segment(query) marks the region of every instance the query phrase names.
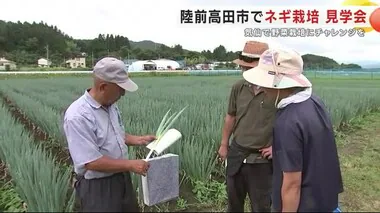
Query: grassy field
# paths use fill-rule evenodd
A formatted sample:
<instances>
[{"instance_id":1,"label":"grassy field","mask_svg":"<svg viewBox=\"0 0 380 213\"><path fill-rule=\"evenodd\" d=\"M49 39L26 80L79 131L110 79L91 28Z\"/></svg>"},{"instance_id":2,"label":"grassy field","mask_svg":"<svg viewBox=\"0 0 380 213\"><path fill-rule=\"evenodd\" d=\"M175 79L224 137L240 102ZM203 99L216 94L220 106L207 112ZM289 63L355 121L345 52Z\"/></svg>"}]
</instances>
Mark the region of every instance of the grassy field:
<instances>
[{"instance_id":1,"label":"grassy field","mask_svg":"<svg viewBox=\"0 0 380 213\"><path fill-rule=\"evenodd\" d=\"M230 87L240 76L173 76L175 77L134 77L140 88L136 93L128 93L118 102L127 132L134 134L149 134L154 133L167 110L177 111L186 106L189 106L176 123L174 127L182 132L183 138L168 151L179 155L181 170L181 196L179 200L156 206L152 209L143 209L155 211L178 210L201 211L225 211L226 194L223 181L225 168L216 161L216 154L221 137L221 131ZM6 117L0 127L0 141L0 157L3 162L9 163L5 171L10 170L5 176L12 180L13 185L6 185L0 189L0 195L7 194L10 200L24 200L28 205L35 202L35 209L45 203L44 211L63 211L68 205L71 192L67 187L69 186L67 171L70 167L70 160L60 126L64 109L74 100L84 93L85 89L91 86L91 79L82 75L79 77L15 78L0 81L0 94L3 98L4 107L0 109L1 117ZM380 115L375 113L380 109L380 80L313 79L314 92L322 97L330 111L336 131L344 175L346 191L341 199L344 210L353 211L368 211L380 209L380 179L379 166L370 162L380 159L379 149L373 148L380 143L380 131L374 132L374 123L379 125ZM38 181L31 179L27 182L17 175L17 169L23 168L21 163L12 157L25 152L20 148L21 142L29 144L31 150L39 150L35 158L25 153L25 160L32 163L35 169L39 167L38 161L51 161L48 167L52 172L59 168L59 173L46 172L46 179L53 179L48 183L62 185L62 188L51 188L57 201L50 201L39 195L48 189L33 191L35 198L25 195L24 183L29 183L29 188L38 189L42 187ZM132 157L143 158L147 153L147 149L129 149ZM45 171L30 169L26 171L36 175ZM23 129L34 134L19 136ZM361 116L369 114L373 121L369 122ZM138 191L138 176L134 176L134 185ZM8 141L21 140L11 146ZM12 205L13 208L22 209L21 205ZM18 118L18 122L13 122L11 118ZM4 206L0 198L0 210ZM366 135L360 138L355 135ZM9 130L13 131L5 134ZM372 134L369 139L368 134Z\"/></svg>"}]
</instances>

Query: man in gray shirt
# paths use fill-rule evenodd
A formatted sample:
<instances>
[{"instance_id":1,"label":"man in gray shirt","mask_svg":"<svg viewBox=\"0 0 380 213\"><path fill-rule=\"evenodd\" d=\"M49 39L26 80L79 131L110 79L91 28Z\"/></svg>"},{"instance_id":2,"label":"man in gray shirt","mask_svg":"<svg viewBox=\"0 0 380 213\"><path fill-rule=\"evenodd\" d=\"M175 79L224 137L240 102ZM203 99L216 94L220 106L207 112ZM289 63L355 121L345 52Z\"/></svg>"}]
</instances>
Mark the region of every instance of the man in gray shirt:
<instances>
[{"instance_id":1,"label":"man in gray shirt","mask_svg":"<svg viewBox=\"0 0 380 213\"><path fill-rule=\"evenodd\" d=\"M133 212L139 211L137 200L131 182L130 172L142 175L146 175L149 165L145 160L132 160L128 159L128 146L146 145L156 139L154 135L138 136L125 133L119 110L115 103L125 94L125 91L133 92L137 90L138 86L129 78L123 62L114 58L106 57L97 62L93 70L93 78L94 80L92 88L85 90L84 94L72 103L65 112L63 127L68 144L69 151L72 158L77 179L75 183L75 188L81 207L80 211L124 212L128 211Z\"/></svg>"}]
</instances>

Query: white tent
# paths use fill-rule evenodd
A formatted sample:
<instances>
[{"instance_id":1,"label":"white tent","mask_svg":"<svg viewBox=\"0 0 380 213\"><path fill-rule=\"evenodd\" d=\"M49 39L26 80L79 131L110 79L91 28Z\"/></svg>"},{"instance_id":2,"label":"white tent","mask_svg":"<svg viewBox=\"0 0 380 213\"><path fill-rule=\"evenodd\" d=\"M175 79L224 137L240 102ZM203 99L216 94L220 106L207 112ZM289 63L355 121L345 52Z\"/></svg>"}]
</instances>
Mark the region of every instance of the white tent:
<instances>
[{"instance_id":1,"label":"white tent","mask_svg":"<svg viewBox=\"0 0 380 213\"><path fill-rule=\"evenodd\" d=\"M159 59L161 60L154 60L154 61L156 64L157 69L159 70L163 69L161 70L175 69L180 68L180 64L178 62L171 60L163 59Z\"/></svg>"},{"instance_id":2,"label":"white tent","mask_svg":"<svg viewBox=\"0 0 380 213\"><path fill-rule=\"evenodd\" d=\"M175 69L180 68L180 64L178 62L171 60L164 59L160 59L158 60L150 60L138 61L134 62L128 67L128 71L132 71L130 72L137 71L142 71L144 70L144 66L148 66L150 67L152 66L156 68L154 69L160 70L164 70Z\"/></svg>"},{"instance_id":3,"label":"white tent","mask_svg":"<svg viewBox=\"0 0 380 213\"><path fill-rule=\"evenodd\" d=\"M137 61L133 62L130 66L129 64L128 71L140 71L144 70L144 64L145 64L149 61Z\"/></svg>"}]
</instances>

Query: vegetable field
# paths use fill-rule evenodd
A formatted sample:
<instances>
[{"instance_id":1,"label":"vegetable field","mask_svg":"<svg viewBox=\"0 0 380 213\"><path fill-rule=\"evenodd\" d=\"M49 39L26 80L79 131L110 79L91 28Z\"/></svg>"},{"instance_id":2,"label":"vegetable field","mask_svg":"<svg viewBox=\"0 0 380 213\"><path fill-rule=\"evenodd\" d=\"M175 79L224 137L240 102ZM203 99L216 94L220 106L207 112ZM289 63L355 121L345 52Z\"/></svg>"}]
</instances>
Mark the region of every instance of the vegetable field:
<instances>
[{"instance_id":1,"label":"vegetable field","mask_svg":"<svg viewBox=\"0 0 380 213\"><path fill-rule=\"evenodd\" d=\"M61 124L64 110L74 100L84 93L85 89L91 87L92 79L88 77L55 77L42 79L16 79L0 80L0 93L3 105L0 109L0 159L6 167L5 172L13 180L11 189L4 187L0 189L0 195L11 190L13 196L8 200L23 200L27 207L17 204L10 207L4 207L0 198L0 208L15 208L19 210L26 208L30 211L68 211L72 206L70 174L71 165L62 131ZM240 76L191 76L179 77L143 77L134 79L140 89L134 93L127 93L118 103L127 132L134 134L154 134L167 110L178 111L188 106L173 126L183 134L183 138L167 151L180 155L181 177L181 199L164 205L155 207L154 211L170 208L176 210L202 208L206 206L219 205L223 211L225 206L224 167L216 160L230 88ZM321 96L331 113L336 130L343 128L354 118L380 108L380 82L375 80L317 80L312 80L314 85L313 92ZM145 158L148 149L129 147L130 157ZM133 175L136 190L139 190L138 177Z\"/></svg>"}]
</instances>

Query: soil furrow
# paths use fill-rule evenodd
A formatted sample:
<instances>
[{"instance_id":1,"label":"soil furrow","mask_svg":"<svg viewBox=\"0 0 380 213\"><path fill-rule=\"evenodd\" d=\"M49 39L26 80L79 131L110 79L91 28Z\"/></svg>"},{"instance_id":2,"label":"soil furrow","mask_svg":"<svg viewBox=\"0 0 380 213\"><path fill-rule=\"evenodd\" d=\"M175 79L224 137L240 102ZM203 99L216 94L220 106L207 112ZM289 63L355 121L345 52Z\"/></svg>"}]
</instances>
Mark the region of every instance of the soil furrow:
<instances>
[{"instance_id":1,"label":"soil furrow","mask_svg":"<svg viewBox=\"0 0 380 213\"><path fill-rule=\"evenodd\" d=\"M57 164L62 166L67 165L72 165L72 161L68 151L61 147L57 141L46 132L44 131L35 124L11 99L1 92L0 93L0 99L2 99L3 103L11 114L16 120L16 121L21 123L26 130L30 133L36 143L40 142L47 152L51 152L54 157ZM1 170L0 175L1 176L6 174L6 170L3 170L3 164L1 164L0 167ZM75 176L73 172L70 178L73 185L75 181ZM77 209L77 203L74 208L74 213ZM11 178L8 174L7 177L9 179Z\"/></svg>"},{"instance_id":2,"label":"soil furrow","mask_svg":"<svg viewBox=\"0 0 380 213\"><path fill-rule=\"evenodd\" d=\"M9 174L5 163L0 159L0 181L7 182L11 180L11 178L10 174Z\"/></svg>"},{"instance_id":3,"label":"soil furrow","mask_svg":"<svg viewBox=\"0 0 380 213\"><path fill-rule=\"evenodd\" d=\"M3 102L10 112L15 119L23 125L25 129L29 131L35 140L43 143L43 147L52 152L52 153L56 159L57 163L61 165L71 165L72 161L68 151L61 147L58 142L54 141L56 140L50 136L40 128L30 119L28 117L13 101L4 94L0 92L0 97L2 98Z\"/></svg>"}]
</instances>

